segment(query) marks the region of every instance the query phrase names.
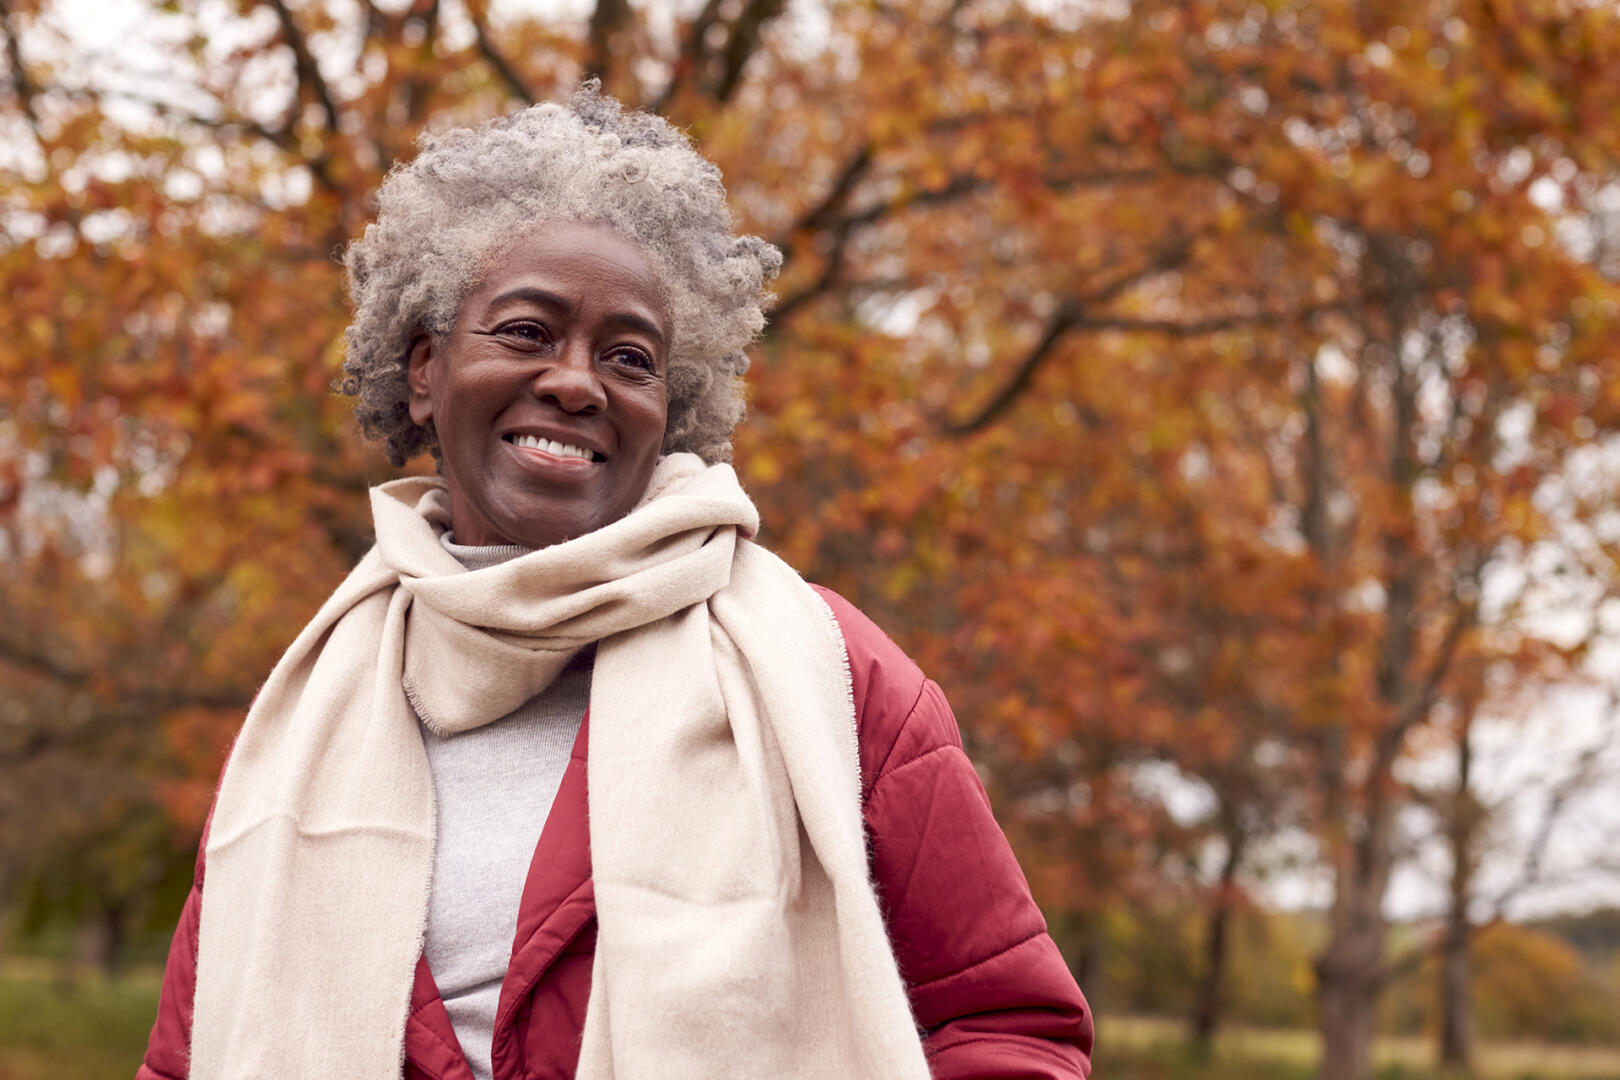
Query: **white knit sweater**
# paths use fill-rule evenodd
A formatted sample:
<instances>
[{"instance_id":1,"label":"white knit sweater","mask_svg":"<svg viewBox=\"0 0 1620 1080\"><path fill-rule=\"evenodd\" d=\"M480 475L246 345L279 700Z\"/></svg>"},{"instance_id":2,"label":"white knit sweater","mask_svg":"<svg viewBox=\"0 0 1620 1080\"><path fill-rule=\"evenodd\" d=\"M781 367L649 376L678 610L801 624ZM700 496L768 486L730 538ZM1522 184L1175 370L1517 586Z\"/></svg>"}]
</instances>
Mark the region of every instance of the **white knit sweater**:
<instances>
[{"instance_id":1,"label":"white knit sweater","mask_svg":"<svg viewBox=\"0 0 1620 1080\"><path fill-rule=\"evenodd\" d=\"M501 983L507 970L522 893L539 836L563 776L590 695L590 654L582 654L548 687L512 713L495 722L445 738L421 727L437 798L438 829L424 947L426 957L462 1049L477 1080L492 1078L491 1045ZM488 568L528 552L520 546L480 547L459 545L448 532L441 538L445 548L470 570Z\"/></svg>"}]
</instances>

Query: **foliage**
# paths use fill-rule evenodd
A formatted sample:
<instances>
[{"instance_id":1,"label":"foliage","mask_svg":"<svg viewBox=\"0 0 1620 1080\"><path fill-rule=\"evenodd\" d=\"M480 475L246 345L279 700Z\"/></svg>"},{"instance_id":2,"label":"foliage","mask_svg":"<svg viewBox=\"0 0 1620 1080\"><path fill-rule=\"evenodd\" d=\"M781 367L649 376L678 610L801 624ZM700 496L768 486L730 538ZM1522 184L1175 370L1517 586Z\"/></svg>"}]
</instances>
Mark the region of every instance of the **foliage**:
<instances>
[{"instance_id":1,"label":"foliage","mask_svg":"<svg viewBox=\"0 0 1620 1080\"><path fill-rule=\"evenodd\" d=\"M1620 1046L1620 1008L1616 1007L1618 984L1608 957L1599 952L1584 955L1563 939L1531 926L1500 922L1481 932L1474 955L1472 995L1480 1037L1493 1042L1535 1039ZM1189 899L1109 909L1105 915L1104 949L1087 993L1102 1014L1154 1016L1169 1020L1188 1015L1193 981L1201 963L1201 907ZM1313 1022L1312 960L1328 930L1321 913L1271 912L1248 908L1235 918L1233 952L1239 958L1223 985L1229 1022L1247 1029L1299 1030ZM1437 960L1431 953L1427 962L1409 969L1393 980L1381 1011L1379 1030L1384 1035L1416 1036L1433 1033L1440 1021L1435 993ZM1392 950L1432 938L1433 927L1406 924L1391 930Z\"/></svg>"},{"instance_id":2,"label":"foliage","mask_svg":"<svg viewBox=\"0 0 1620 1080\"><path fill-rule=\"evenodd\" d=\"M1480 1026L1487 1034L1502 1037L1534 1036L1567 1041L1620 1042L1620 985L1604 984L1599 975L1583 965L1581 955L1562 940L1528 929L1505 924L1489 928L1478 941L1476 987Z\"/></svg>"},{"instance_id":3,"label":"foliage","mask_svg":"<svg viewBox=\"0 0 1620 1080\"><path fill-rule=\"evenodd\" d=\"M1201 966L1202 907L1185 899L1179 903L1160 903L1107 910L1103 959L1086 985L1089 999L1102 1011L1170 1017L1186 1016L1191 1008L1194 979ZM1234 920L1232 950L1241 960L1227 974L1222 987L1229 1021L1259 1027L1298 1028L1311 1024L1311 959L1321 944L1324 929L1320 917L1305 913L1268 912L1250 907L1239 912ZM1060 934L1059 945L1069 945Z\"/></svg>"},{"instance_id":4,"label":"foliage","mask_svg":"<svg viewBox=\"0 0 1620 1080\"><path fill-rule=\"evenodd\" d=\"M1620 959L1620 907L1594 908L1582 913L1543 921L1533 925L1534 929L1562 938L1585 955L1590 963L1612 963Z\"/></svg>"},{"instance_id":5,"label":"foliage","mask_svg":"<svg viewBox=\"0 0 1620 1080\"><path fill-rule=\"evenodd\" d=\"M1523 1039L1614 1045L1620 1042L1620 984L1599 955L1584 955L1565 940L1534 927L1497 922L1480 931L1473 951L1470 993L1475 1025L1482 1039L1501 1041ZM1432 958L1393 982L1384 1005L1382 1031L1406 1034L1432 1033L1438 1026L1441 1005L1435 996L1437 962Z\"/></svg>"}]
</instances>

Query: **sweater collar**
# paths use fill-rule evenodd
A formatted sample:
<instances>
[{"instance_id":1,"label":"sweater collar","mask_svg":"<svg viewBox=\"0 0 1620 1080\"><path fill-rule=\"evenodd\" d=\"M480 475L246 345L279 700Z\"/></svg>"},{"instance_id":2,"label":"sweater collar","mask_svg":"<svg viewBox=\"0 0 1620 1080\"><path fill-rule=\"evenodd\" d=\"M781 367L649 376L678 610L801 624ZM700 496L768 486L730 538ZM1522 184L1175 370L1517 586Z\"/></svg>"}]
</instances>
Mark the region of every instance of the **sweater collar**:
<instances>
[{"instance_id":1,"label":"sweater collar","mask_svg":"<svg viewBox=\"0 0 1620 1080\"><path fill-rule=\"evenodd\" d=\"M453 531L447 531L440 535L441 545L470 572L499 565L529 553L535 549L520 545L466 545L455 542Z\"/></svg>"}]
</instances>

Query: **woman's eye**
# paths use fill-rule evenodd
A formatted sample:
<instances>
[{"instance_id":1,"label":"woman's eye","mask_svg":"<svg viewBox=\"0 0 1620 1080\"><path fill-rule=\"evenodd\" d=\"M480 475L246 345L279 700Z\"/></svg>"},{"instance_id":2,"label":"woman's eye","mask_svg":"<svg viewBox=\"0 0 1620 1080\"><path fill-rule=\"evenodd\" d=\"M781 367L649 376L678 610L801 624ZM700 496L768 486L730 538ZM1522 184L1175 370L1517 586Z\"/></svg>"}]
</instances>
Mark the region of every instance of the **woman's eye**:
<instances>
[{"instance_id":1,"label":"woman's eye","mask_svg":"<svg viewBox=\"0 0 1620 1080\"><path fill-rule=\"evenodd\" d=\"M617 363L649 371L656 371L656 364L650 355L639 349L623 346L612 349L606 355Z\"/></svg>"},{"instance_id":2,"label":"woman's eye","mask_svg":"<svg viewBox=\"0 0 1620 1080\"><path fill-rule=\"evenodd\" d=\"M525 342L538 344L550 342L550 334L543 324L530 320L518 320L504 324L497 328L496 333L503 337L520 339Z\"/></svg>"}]
</instances>

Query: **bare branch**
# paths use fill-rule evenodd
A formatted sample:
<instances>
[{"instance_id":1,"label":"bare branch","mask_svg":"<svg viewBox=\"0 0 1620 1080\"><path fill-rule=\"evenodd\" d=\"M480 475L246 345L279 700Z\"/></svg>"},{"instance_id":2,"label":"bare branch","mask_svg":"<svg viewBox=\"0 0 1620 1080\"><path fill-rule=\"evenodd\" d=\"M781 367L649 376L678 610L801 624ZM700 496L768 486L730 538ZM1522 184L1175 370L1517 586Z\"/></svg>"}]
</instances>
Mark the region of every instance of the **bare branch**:
<instances>
[{"instance_id":1,"label":"bare branch","mask_svg":"<svg viewBox=\"0 0 1620 1080\"><path fill-rule=\"evenodd\" d=\"M706 0L705 6L689 26L680 53L673 64L670 79L663 91L651 106L652 111L662 114L666 111L683 83L695 78L708 63L708 31L718 22L721 0Z\"/></svg>"},{"instance_id":2,"label":"bare branch","mask_svg":"<svg viewBox=\"0 0 1620 1080\"><path fill-rule=\"evenodd\" d=\"M833 246L819 275L812 283L780 300L771 311L771 329L777 329L796 310L830 290L842 268L847 248L850 230L846 227L836 231Z\"/></svg>"},{"instance_id":3,"label":"bare branch","mask_svg":"<svg viewBox=\"0 0 1620 1080\"><path fill-rule=\"evenodd\" d=\"M1477 604L1470 602L1459 602L1421 688L1406 705L1396 727L1397 733L1402 734L1429 714L1438 696L1440 687L1448 673L1464 633L1475 625L1477 618Z\"/></svg>"},{"instance_id":4,"label":"bare branch","mask_svg":"<svg viewBox=\"0 0 1620 1080\"><path fill-rule=\"evenodd\" d=\"M365 35L366 39L388 36L390 23L390 16L377 7L373 0L360 0L361 6L366 15L366 24Z\"/></svg>"},{"instance_id":5,"label":"bare branch","mask_svg":"<svg viewBox=\"0 0 1620 1080\"><path fill-rule=\"evenodd\" d=\"M773 317L778 324L798 308L828 291L837 279L852 230L874 224L901 210L939 204L994 185L991 181L968 174L958 175L939 188L901 194L840 217L834 217L831 212L847 198L849 192L871 164L876 148L864 146L846 165L826 197L803 215L788 236L778 239L777 244L787 257L793 252L792 233L808 228L819 228L834 235L833 244L822 272L812 284L786 297L774 308ZM1146 172L1108 172L1055 179L1048 185L1059 188L1083 184L1111 183L1146 177ZM1209 332L1189 329L1188 333Z\"/></svg>"},{"instance_id":6,"label":"bare branch","mask_svg":"<svg viewBox=\"0 0 1620 1080\"><path fill-rule=\"evenodd\" d=\"M841 257L852 229L872 225L906 209L933 206L994 186L990 180L967 174L958 175L939 188L901 193L840 217L834 217L832 211L845 200L856 183L870 166L876 151L874 147L866 146L847 163L827 196L803 215L788 234L777 239L776 244L788 258L794 252L793 233L816 227L834 234L833 255ZM1094 173L1050 180L1047 186L1057 189L1082 185L1106 184L1144 178L1151 174L1144 171ZM816 285L793 295L776 309L777 317L824 292L832 277L825 270ZM828 270L834 270L836 259L831 259Z\"/></svg>"},{"instance_id":7,"label":"bare branch","mask_svg":"<svg viewBox=\"0 0 1620 1080\"><path fill-rule=\"evenodd\" d=\"M0 29L5 33L7 58L14 90L19 100L23 112L37 138L39 132L39 120L35 103L38 89L33 83L26 69L21 53L18 35L8 1L0 0Z\"/></svg>"},{"instance_id":8,"label":"bare branch","mask_svg":"<svg viewBox=\"0 0 1620 1080\"><path fill-rule=\"evenodd\" d=\"M976 413L962 421L945 421L945 430L952 435L966 435L980 430L991 423L1012 404L1032 380L1036 372L1063 336L1083 322L1095 324L1097 320L1087 320L1083 310L1086 305L1104 303L1146 278L1184 263L1190 255L1192 244L1185 238L1178 238L1170 243L1156 256L1137 269L1123 275L1082 297L1073 298L1059 305L1036 345L1017 366L1011 379Z\"/></svg>"},{"instance_id":9,"label":"bare branch","mask_svg":"<svg viewBox=\"0 0 1620 1080\"><path fill-rule=\"evenodd\" d=\"M532 91L502 53L496 48L489 30L485 5L481 0L467 0L466 11L475 32L476 44L480 54L507 86L512 95L532 106L537 99Z\"/></svg>"},{"instance_id":10,"label":"bare branch","mask_svg":"<svg viewBox=\"0 0 1620 1080\"><path fill-rule=\"evenodd\" d=\"M842 225L863 226L872 224L902 210L943 204L959 197L993 189L998 185L994 178L964 173L952 177L941 187L919 191L907 191L887 200L883 200L853 212L847 218L824 222L829 228ZM1055 192L1151 179L1158 174L1146 169L1110 170L1045 177L1039 183Z\"/></svg>"},{"instance_id":11,"label":"bare branch","mask_svg":"<svg viewBox=\"0 0 1620 1080\"><path fill-rule=\"evenodd\" d=\"M317 183L326 191L341 198L345 194L331 170L332 156L323 150L313 156L305 155L290 127L271 128L253 119L231 114L208 116L161 99L122 90L87 87L83 88L51 87L49 91L71 97L87 98L99 103L109 97L145 105L161 117L214 130L226 131L236 129L247 132L272 144L308 168ZM324 259L330 256L323 254L318 257Z\"/></svg>"},{"instance_id":12,"label":"bare branch","mask_svg":"<svg viewBox=\"0 0 1620 1080\"><path fill-rule=\"evenodd\" d=\"M831 189L823 199L803 213L791 232L779 243L785 259L791 257L793 247L791 236L798 232L823 227L832 234L833 240L821 272L813 283L779 301L772 313L772 327L778 327L797 309L830 290L843 266L851 233L856 223L852 217L831 219L832 210L842 204L859 179L871 165L874 149L871 144L865 144L850 160L840 172Z\"/></svg>"},{"instance_id":13,"label":"bare branch","mask_svg":"<svg viewBox=\"0 0 1620 1080\"><path fill-rule=\"evenodd\" d=\"M720 104L728 102L740 84L743 71L760 44L764 27L782 12L786 0L750 0L735 19L728 23L721 21L721 0L709 0L688 27L681 49L673 64L669 81L650 107L654 112L665 113L683 86L693 85L701 94ZM723 45L714 42L717 29L723 36Z\"/></svg>"},{"instance_id":14,"label":"bare branch","mask_svg":"<svg viewBox=\"0 0 1620 1080\"><path fill-rule=\"evenodd\" d=\"M966 174L953 177L942 187L919 191L905 192L891 199L878 202L855 212L835 223L835 226L863 226L873 224L901 210L944 203L956 198L991 186L989 181Z\"/></svg>"},{"instance_id":15,"label":"bare branch","mask_svg":"<svg viewBox=\"0 0 1620 1080\"><path fill-rule=\"evenodd\" d=\"M1307 321L1318 315L1344 310L1340 304L1305 305L1290 311L1269 311L1246 315L1220 316L1188 321L1098 317L1085 317L1075 320L1074 329L1088 332L1113 331L1162 334L1177 338L1204 336L1231 329L1273 327Z\"/></svg>"},{"instance_id":16,"label":"bare branch","mask_svg":"<svg viewBox=\"0 0 1620 1080\"><path fill-rule=\"evenodd\" d=\"M792 226L772 241L790 260L795 249L794 237L801 232L817 230L841 231L875 224L907 209L938 206L958 198L993 189L998 185L995 178L970 172L955 174L939 187L921 190L905 189L887 199L881 199L841 216L835 216L835 211L847 203L858 182L866 177L876 161L879 148L875 143L863 143L839 171L833 183L821 200L806 208ZM1039 183L1054 192L1150 180L1162 174L1158 170L1146 168L1106 169L1053 175L1039 179Z\"/></svg>"},{"instance_id":17,"label":"bare branch","mask_svg":"<svg viewBox=\"0 0 1620 1080\"><path fill-rule=\"evenodd\" d=\"M730 100L740 82L743 70L757 48L765 25L782 11L786 0L751 0L743 12L729 27L721 73L711 93L714 100L722 104Z\"/></svg>"},{"instance_id":18,"label":"bare branch","mask_svg":"<svg viewBox=\"0 0 1620 1080\"><path fill-rule=\"evenodd\" d=\"M840 171L831 188L821 200L804 211L792 227L791 232L795 233L820 228L829 222L833 211L842 205L858 180L864 175L874 159L874 146L867 142L855 153ZM777 246L786 250L790 242L785 238Z\"/></svg>"},{"instance_id":19,"label":"bare branch","mask_svg":"<svg viewBox=\"0 0 1620 1080\"><path fill-rule=\"evenodd\" d=\"M1590 789L1600 773L1604 751L1614 743L1620 718L1620 696L1611 693L1608 721L1605 727L1577 757L1571 769L1550 791L1530 844L1526 850L1526 858L1520 873L1497 896L1492 904L1493 920L1505 919L1508 907L1520 896L1545 880L1545 857L1550 840L1574 799L1582 792Z\"/></svg>"},{"instance_id":20,"label":"bare branch","mask_svg":"<svg viewBox=\"0 0 1620 1080\"><path fill-rule=\"evenodd\" d=\"M945 423L946 432L953 435L970 435L994 422L1028 386L1038 368L1047 358L1059 339L1068 334L1109 331L1166 335L1175 338L1191 338L1233 329L1271 327L1308 321L1317 315L1342 309L1339 304L1309 305L1290 311L1212 317L1193 321L1158 320L1086 315L1083 310L1088 304L1105 302L1144 277L1170 269L1183 260L1176 259L1150 265L1101 291L1097 296L1071 301L1055 313L1041 339L1017 366L1011 379L976 413L964 420Z\"/></svg>"},{"instance_id":21,"label":"bare branch","mask_svg":"<svg viewBox=\"0 0 1620 1080\"><path fill-rule=\"evenodd\" d=\"M1081 316L1077 307L1072 304L1063 304L1053 313L1040 339L1018 364L1013 375L995 395L972 416L962 421L946 421L944 428L948 434L960 436L973 433L989 425L1011 406L1032 381L1036 372L1064 336L1074 327Z\"/></svg>"},{"instance_id":22,"label":"bare branch","mask_svg":"<svg viewBox=\"0 0 1620 1080\"><path fill-rule=\"evenodd\" d=\"M294 55L296 77L300 86L310 92L323 111L325 127L329 133L336 134L339 130L339 116L335 101L303 34L285 0L266 0L277 16L283 37Z\"/></svg>"}]
</instances>

